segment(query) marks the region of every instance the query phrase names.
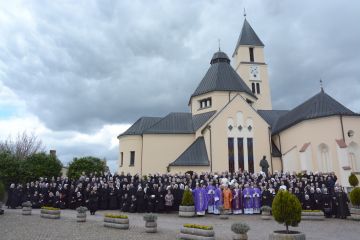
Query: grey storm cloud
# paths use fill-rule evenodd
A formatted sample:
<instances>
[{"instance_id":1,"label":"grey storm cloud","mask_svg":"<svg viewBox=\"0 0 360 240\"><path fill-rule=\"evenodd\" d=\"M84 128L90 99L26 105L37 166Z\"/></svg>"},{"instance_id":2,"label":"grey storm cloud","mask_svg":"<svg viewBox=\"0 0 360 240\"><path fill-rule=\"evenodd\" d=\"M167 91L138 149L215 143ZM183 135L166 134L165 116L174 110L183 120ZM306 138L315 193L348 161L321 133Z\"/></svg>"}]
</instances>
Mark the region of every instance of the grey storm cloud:
<instances>
[{"instance_id":1,"label":"grey storm cloud","mask_svg":"<svg viewBox=\"0 0 360 240\"><path fill-rule=\"evenodd\" d=\"M352 110L360 111L358 96L360 92L360 29L356 26L360 19L360 2L350 1L346 6L340 1L188 1L25 1L18 5L6 5L0 8L0 20L8 19L0 24L0 80L26 102L28 109L37 116L51 129L59 131L68 130L91 132L108 123L131 123L141 116L162 116L172 111L188 111L187 104L190 96L207 70L211 56L218 48L218 39L221 38L221 49L231 56L243 23L243 8L247 7L247 19L265 44L266 57L269 68L273 107L279 109L290 109L319 91L319 79L323 78L325 90Z\"/></svg>"}]
</instances>

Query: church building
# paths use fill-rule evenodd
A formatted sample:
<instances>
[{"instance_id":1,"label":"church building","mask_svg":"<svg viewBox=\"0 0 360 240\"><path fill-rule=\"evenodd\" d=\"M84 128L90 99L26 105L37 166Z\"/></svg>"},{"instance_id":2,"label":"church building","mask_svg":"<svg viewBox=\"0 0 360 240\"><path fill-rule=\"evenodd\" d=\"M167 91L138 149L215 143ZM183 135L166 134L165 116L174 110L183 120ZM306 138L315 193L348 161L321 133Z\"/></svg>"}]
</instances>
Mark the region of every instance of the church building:
<instances>
[{"instance_id":1,"label":"church building","mask_svg":"<svg viewBox=\"0 0 360 240\"><path fill-rule=\"evenodd\" d=\"M150 173L183 173L188 171L203 172L215 172L244 170L252 172L262 171L259 164L264 155L270 164L269 171L292 171L335 172L342 184L348 186L347 179L351 172L360 173L360 115L347 108L330 96L322 89L315 95L291 110L273 110L269 85L268 66L265 60L263 43L245 18L241 32L232 55L232 66L230 59L226 53L219 51L215 53L210 61L210 67L189 99L190 112L173 112L161 117L141 117L128 129L118 136L120 157L118 172L144 175Z\"/></svg>"}]
</instances>

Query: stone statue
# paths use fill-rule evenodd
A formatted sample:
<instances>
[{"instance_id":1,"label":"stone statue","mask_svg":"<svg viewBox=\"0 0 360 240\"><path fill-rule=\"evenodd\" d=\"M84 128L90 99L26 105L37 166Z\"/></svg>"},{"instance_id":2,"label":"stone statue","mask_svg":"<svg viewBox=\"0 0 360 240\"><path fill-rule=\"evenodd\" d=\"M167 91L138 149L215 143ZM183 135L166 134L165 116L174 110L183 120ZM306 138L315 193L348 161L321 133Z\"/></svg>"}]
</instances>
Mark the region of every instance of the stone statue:
<instances>
[{"instance_id":1,"label":"stone statue","mask_svg":"<svg viewBox=\"0 0 360 240\"><path fill-rule=\"evenodd\" d=\"M267 176L268 176L268 172L269 166L267 159L266 161L266 156L263 156L262 160L261 160L259 165L261 168L263 173L264 172L266 175Z\"/></svg>"}]
</instances>

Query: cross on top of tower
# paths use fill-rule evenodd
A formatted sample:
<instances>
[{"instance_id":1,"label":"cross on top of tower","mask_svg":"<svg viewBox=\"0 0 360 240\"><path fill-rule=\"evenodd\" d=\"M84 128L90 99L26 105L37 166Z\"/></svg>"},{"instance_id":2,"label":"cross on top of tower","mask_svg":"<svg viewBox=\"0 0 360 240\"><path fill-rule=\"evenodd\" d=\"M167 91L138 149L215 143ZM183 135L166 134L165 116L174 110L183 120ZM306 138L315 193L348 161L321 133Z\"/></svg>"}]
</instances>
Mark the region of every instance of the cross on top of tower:
<instances>
[{"instance_id":1,"label":"cross on top of tower","mask_svg":"<svg viewBox=\"0 0 360 240\"><path fill-rule=\"evenodd\" d=\"M246 9L244 7L244 13L243 14L246 19Z\"/></svg>"},{"instance_id":2,"label":"cross on top of tower","mask_svg":"<svg viewBox=\"0 0 360 240\"><path fill-rule=\"evenodd\" d=\"M323 82L321 78L320 77L320 82L319 80L320 84L321 92L324 92L323 87Z\"/></svg>"}]
</instances>

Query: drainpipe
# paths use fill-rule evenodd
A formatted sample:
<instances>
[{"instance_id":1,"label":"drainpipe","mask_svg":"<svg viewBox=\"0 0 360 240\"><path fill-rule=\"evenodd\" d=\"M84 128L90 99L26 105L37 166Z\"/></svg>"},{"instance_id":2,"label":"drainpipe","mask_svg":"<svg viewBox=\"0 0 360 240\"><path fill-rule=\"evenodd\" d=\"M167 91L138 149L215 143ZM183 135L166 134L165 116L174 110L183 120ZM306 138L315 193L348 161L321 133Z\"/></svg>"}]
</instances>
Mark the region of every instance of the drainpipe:
<instances>
[{"instance_id":1,"label":"drainpipe","mask_svg":"<svg viewBox=\"0 0 360 240\"><path fill-rule=\"evenodd\" d=\"M272 144L271 133L271 129L269 126L268 130L269 136L270 153L271 168L271 172L273 175L273 165L272 150Z\"/></svg>"},{"instance_id":2,"label":"drainpipe","mask_svg":"<svg viewBox=\"0 0 360 240\"><path fill-rule=\"evenodd\" d=\"M281 156L280 155L281 163L281 170L283 173L283 161L282 154L281 139L280 134L278 134L279 138L279 144Z\"/></svg>"},{"instance_id":3,"label":"drainpipe","mask_svg":"<svg viewBox=\"0 0 360 240\"><path fill-rule=\"evenodd\" d=\"M142 171L143 165L142 167L143 163L143 135L141 135L141 157L140 162L141 160L140 169L140 177L142 177Z\"/></svg>"},{"instance_id":4,"label":"drainpipe","mask_svg":"<svg viewBox=\"0 0 360 240\"><path fill-rule=\"evenodd\" d=\"M342 134L342 136L344 143L345 141L344 129L343 122L343 117L344 116L340 115L340 119Z\"/></svg>"},{"instance_id":5,"label":"drainpipe","mask_svg":"<svg viewBox=\"0 0 360 240\"><path fill-rule=\"evenodd\" d=\"M210 172L214 171L213 170L212 154L212 135L211 128L210 124L207 128L209 129L210 135Z\"/></svg>"}]
</instances>

